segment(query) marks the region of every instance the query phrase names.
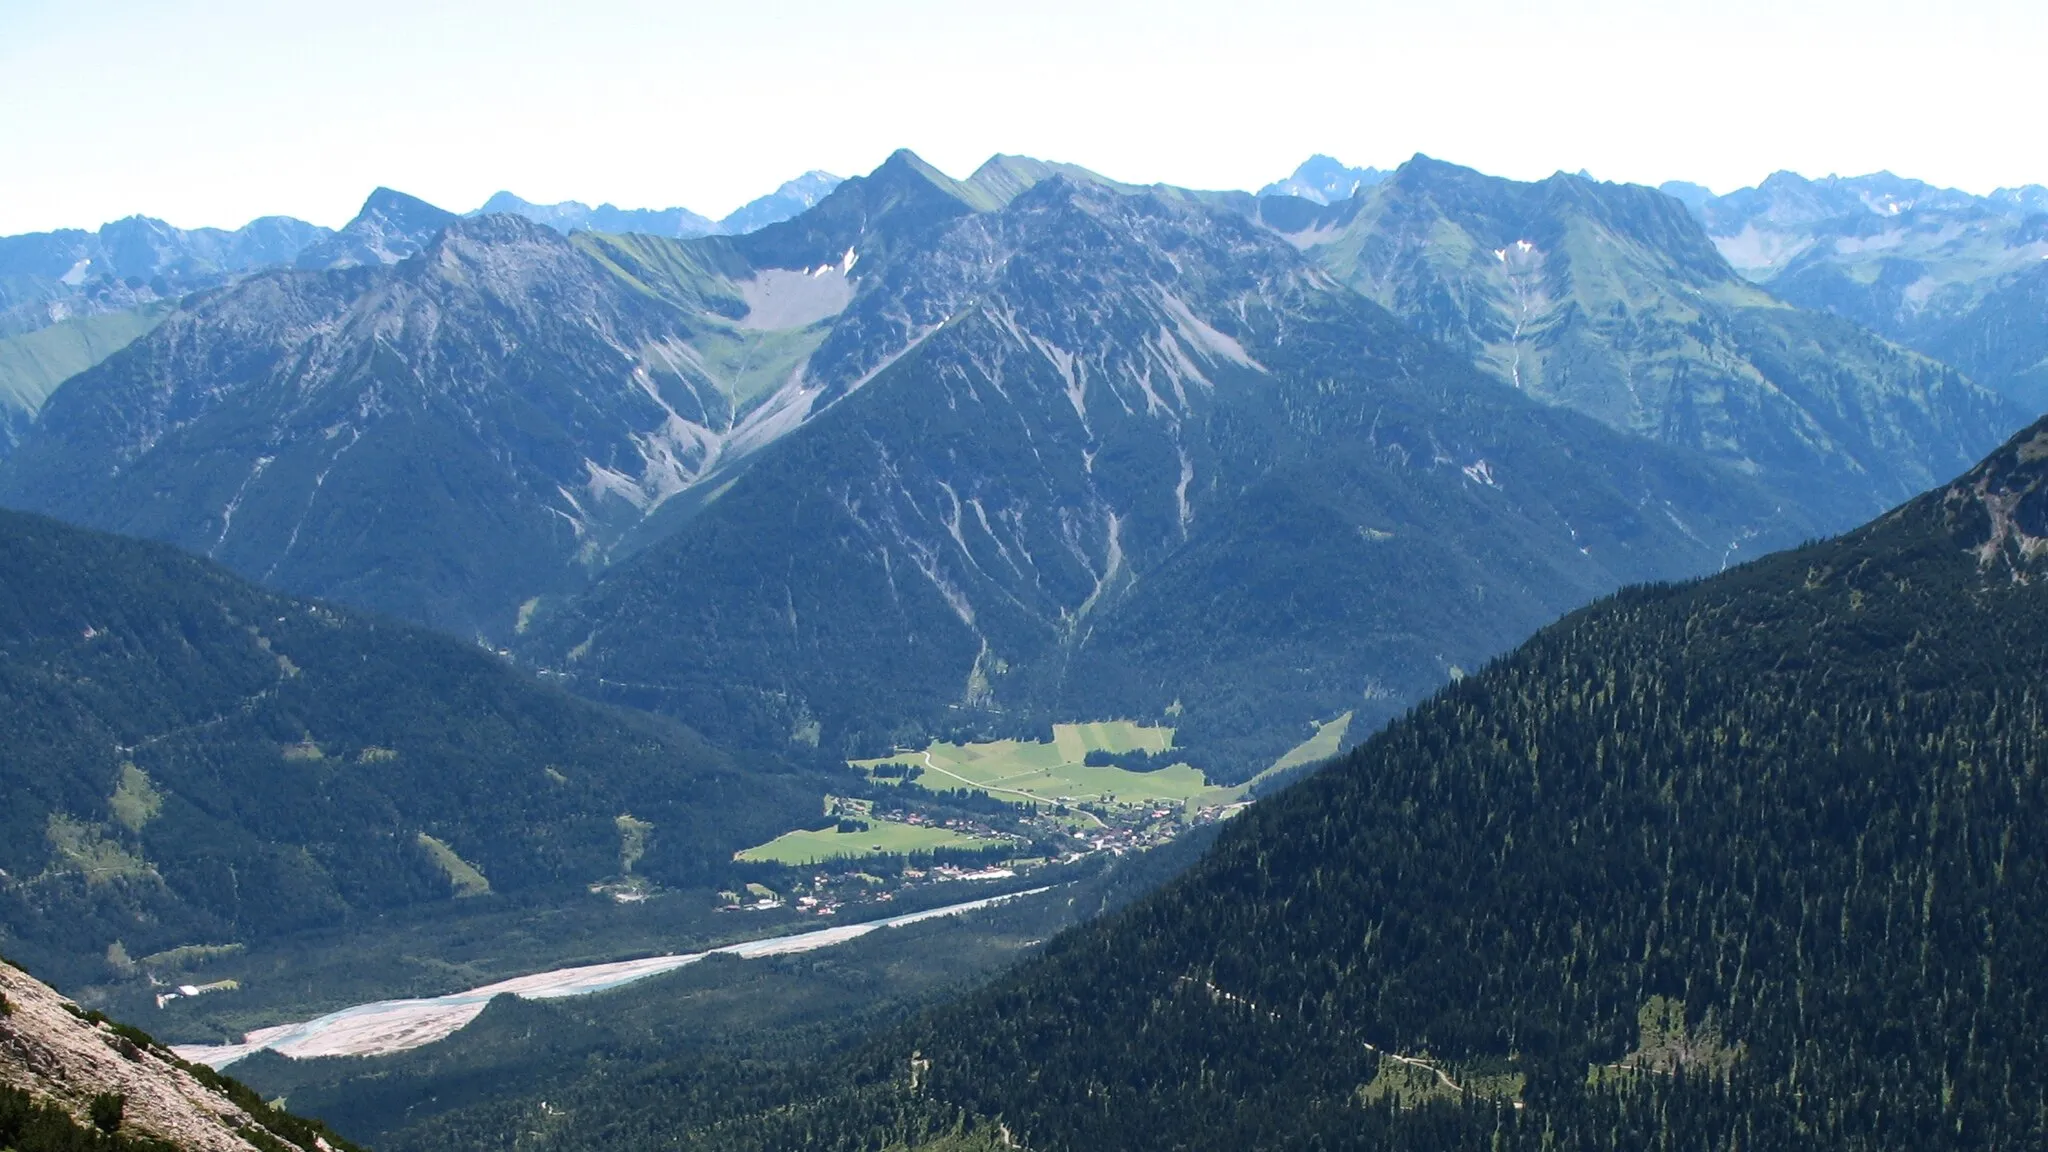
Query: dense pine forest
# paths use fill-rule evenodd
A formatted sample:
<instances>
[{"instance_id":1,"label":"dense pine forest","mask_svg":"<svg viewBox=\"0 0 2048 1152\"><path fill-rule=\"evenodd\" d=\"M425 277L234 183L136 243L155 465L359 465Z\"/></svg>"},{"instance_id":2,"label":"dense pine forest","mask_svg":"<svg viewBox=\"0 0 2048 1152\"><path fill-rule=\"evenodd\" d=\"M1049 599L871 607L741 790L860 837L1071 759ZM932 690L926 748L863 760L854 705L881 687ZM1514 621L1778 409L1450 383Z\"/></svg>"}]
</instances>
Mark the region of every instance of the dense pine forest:
<instances>
[{"instance_id":1,"label":"dense pine forest","mask_svg":"<svg viewBox=\"0 0 2048 1152\"><path fill-rule=\"evenodd\" d=\"M1855 532L1689 585L1633 588L1574 615L1437 697L1328 770L1246 813L1193 871L1124 912L1056 939L1041 957L988 989L838 1060L767 1074L710 1071L583 1097L577 1121L548 1126L545 1147L566 1149L644 1142L719 1149L933 1147L984 1139L1038 1149L1141 1148L2037 1148L2048 1136L2041 955L2048 948L2047 717L2039 675L2048 660L2048 601L2039 586L2048 521L2048 422L2023 433L1973 472Z\"/></svg>"}]
</instances>

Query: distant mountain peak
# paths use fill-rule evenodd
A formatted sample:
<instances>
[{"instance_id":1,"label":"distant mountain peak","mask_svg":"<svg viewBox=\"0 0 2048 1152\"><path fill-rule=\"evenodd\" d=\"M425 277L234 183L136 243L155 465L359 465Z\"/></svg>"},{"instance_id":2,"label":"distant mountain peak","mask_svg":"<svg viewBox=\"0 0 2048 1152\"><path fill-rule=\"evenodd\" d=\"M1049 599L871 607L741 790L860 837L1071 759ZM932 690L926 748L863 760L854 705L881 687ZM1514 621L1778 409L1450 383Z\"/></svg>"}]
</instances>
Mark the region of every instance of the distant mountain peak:
<instances>
[{"instance_id":1,"label":"distant mountain peak","mask_svg":"<svg viewBox=\"0 0 2048 1152\"><path fill-rule=\"evenodd\" d=\"M897 149L868 177L872 181L897 181L917 179L950 192L958 188L959 183L908 149Z\"/></svg>"},{"instance_id":2,"label":"distant mountain peak","mask_svg":"<svg viewBox=\"0 0 2048 1152\"><path fill-rule=\"evenodd\" d=\"M1361 190L1383 181L1390 173L1372 167L1360 168L1350 167L1325 154L1317 153L1301 164L1288 179L1269 184L1260 190L1259 196L1293 196L1327 205L1350 199Z\"/></svg>"},{"instance_id":3,"label":"distant mountain peak","mask_svg":"<svg viewBox=\"0 0 2048 1152\"><path fill-rule=\"evenodd\" d=\"M781 184L773 193L754 199L718 222L679 206L660 209L619 207L608 201L594 207L575 199L548 204L531 202L507 190L496 193L470 215L501 213L515 214L565 233L584 231L617 234L635 233L677 238L744 234L791 218L816 205L842 182L839 177L815 168Z\"/></svg>"},{"instance_id":4,"label":"distant mountain peak","mask_svg":"<svg viewBox=\"0 0 2048 1152\"><path fill-rule=\"evenodd\" d=\"M356 217L340 231L305 248L295 262L302 269L334 268L395 263L419 251L436 233L461 217L424 200L381 185L370 193Z\"/></svg>"},{"instance_id":5,"label":"distant mountain peak","mask_svg":"<svg viewBox=\"0 0 2048 1152\"><path fill-rule=\"evenodd\" d=\"M370 193L354 221L347 228L372 220L378 220L408 228L443 226L457 218L455 214L414 196L381 185Z\"/></svg>"},{"instance_id":6,"label":"distant mountain peak","mask_svg":"<svg viewBox=\"0 0 2048 1152\"><path fill-rule=\"evenodd\" d=\"M814 169L782 184L772 193L749 202L718 222L717 230L724 234L734 235L749 233L764 227L790 219L819 204L843 182L842 178L825 171Z\"/></svg>"},{"instance_id":7,"label":"distant mountain peak","mask_svg":"<svg viewBox=\"0 0 2048 1152\"><path fill-rule=\"evenodd\" d=\"M523 209L538 207L532 203L507 190L500 190L487 199L477 210L475 214L504 213L521 213ZM575 201L563 202L582 208L588 208Z\"/></svg>"}]
</instances>

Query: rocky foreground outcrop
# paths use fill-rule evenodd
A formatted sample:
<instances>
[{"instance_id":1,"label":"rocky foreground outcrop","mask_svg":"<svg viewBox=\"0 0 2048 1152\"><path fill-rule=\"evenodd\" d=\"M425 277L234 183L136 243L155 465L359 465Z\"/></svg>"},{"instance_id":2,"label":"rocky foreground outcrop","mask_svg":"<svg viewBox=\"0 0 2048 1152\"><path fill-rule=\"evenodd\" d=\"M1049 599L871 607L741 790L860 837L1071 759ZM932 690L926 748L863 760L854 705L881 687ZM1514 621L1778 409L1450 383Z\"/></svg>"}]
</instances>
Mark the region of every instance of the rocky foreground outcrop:
<instances>
[{"instance_id":1,"label":"rocky foreground outcrop","mask_svg":"<svg viewBox=\"0 0 2048 1152\"><path fill-rule=\"evenodd\" d=\"M139 1030L118 1025L67 1000L51 988L10 964L0 961L0 1087L22 1091L69 1114L81 1128L95 1128L142 1141L161 1141L190 1152L277 1152L283 1146L315 1152L343 1152L350 1146L315 1124L268 1107L249 1089L203 1068L187 1064Z\"/></svg>"}]
</instances>

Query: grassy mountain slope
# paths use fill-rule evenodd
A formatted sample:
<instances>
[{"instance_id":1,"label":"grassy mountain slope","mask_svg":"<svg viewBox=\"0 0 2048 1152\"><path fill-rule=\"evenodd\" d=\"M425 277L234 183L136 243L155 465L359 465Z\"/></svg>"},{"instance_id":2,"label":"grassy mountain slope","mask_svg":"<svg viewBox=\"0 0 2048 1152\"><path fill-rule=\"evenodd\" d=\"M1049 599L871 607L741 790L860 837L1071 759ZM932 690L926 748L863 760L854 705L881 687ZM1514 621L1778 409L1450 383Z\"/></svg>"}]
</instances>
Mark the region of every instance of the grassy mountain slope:
<instances>
[{"instance_id":1,"label":"grassy mountain slope","mask_svg":"<svg viewBox=\"0 0 2048 1152\"><path fill-rule=\"evenodd\" d=\"M1698 450L1748 473L1834 527L1846 527L1968 465L2023 420L2018 412L1953 371L1856 328L1791 309L1737 274L1678 202L1651 189L1560 175L1523 185L1419 156L1349 201L1311 212L1302 201L1264 200L1260 213L1338 277L1535 398L1583 411L1616 428Z\"/></svg>"},{"instance_id":2,"label":"grassy mountain slope","mask_svg":"<svg viewBox=\"0 0 2048 1152\"><path fill-rule=\"evenodd\" d=\"M2014 1148L2037 1146L2048 1123L2040 954L2048 939L2048 850L2030 831L2048 817L2048 721L2038 684L2048 660L2048 600L2041 592L2048 526L2048 421L2029 429L1966 475L1839 539L1793 550L1697 583L1634 588L1575 614L1423 706L1321 774L1253 808L1190 873L1123 913L1066 935L1010 978L847 1061L785 1083L775 1104L744 1121L703 1119L687 1148L854 1147L891 1139L911 1146L970 1117L1030 1148ZM719 1115L671 1097L676 1115Z\"/></svg>"},{"instance_id":3,"label":"grassy mountain slope","mask_svg":"<svg viewBox=\"0 0 2048 1152\"><path fill-rule=\"evenodd\" d=\"M359 922L381 910L450 900L484 886L506 894L633 875L696 884L734 852L815 811L816 794L760 768L744 773L681 729L606 711L534 682L477 648L403 625L271 594L167 547L86 533L35 517L0 513L0 748L0 945L61 983L102 976L132 958L186 945L257 941L301 929ZM638 861L622 863L622 815L653 824Z\"/></svg>"},{"instance_id":4,"label":"grassy mountain slope","mask_svg":"<svg viewBox=\"0 0 2048 1152\"><path fill-rule=\"evenodd\" d=\"M132 309L79 316L30 333L0 339L0 456L11 450L50 394L66 379L102 361L156 326L173 307L168 302L157 302Z\"/></svg>"}]
</instances>

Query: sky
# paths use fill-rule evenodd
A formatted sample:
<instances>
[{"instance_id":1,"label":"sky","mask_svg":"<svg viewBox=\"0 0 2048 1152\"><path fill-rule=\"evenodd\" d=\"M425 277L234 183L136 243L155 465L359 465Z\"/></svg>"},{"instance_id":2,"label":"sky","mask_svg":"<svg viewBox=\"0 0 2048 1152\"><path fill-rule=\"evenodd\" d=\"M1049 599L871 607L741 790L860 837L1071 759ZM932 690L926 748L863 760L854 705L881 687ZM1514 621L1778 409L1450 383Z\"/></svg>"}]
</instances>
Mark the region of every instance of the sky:
<instances>
[{"instance_id":1,"label":"sky","mask_svg":"<svg viewBox=\"0 0 2048 1152\"><path fill-rule=\"evenodd\" d=\"M1752 0L1327 2L798 0L530 3L519 0L0 0L0 234L97 224L140 212L183 226L237 226L258 215L287 214L338 227L380 183L465 211L505 188L532 200L686 207L715 218L809 168L858 175L904 146L958 177L998 151L1078 163L1124 181L1256 190L1319 151L1353 164L1391 167L1418 151L1504 176L1533 180L1560 169L1637 182L1691 179L1725 193L1784 167L1813 176L1884 169L1975 192L2048 180L2048 135L2038 131L2040 46L2048 41L2048 3L1983 0L1919 3Z\"/></svg>"}]
</instances>

